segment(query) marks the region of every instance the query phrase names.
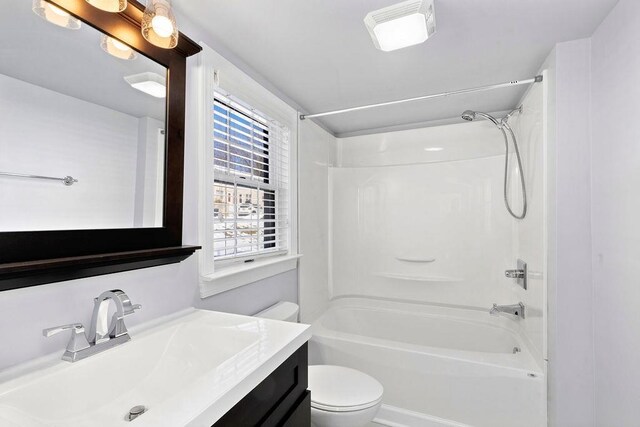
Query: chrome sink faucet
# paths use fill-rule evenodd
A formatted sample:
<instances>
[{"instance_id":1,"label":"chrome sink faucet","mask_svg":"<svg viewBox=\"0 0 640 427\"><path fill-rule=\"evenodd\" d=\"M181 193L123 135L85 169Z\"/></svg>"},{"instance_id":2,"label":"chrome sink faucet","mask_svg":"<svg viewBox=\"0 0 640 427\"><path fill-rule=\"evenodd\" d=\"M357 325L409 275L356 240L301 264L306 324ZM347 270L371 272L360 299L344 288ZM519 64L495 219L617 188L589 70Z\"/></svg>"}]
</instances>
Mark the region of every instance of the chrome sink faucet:
<instances>
[{"instance_id":1,"label":"chrome sink faucet","mask_svg":"<svg viewBox=\"0 0 640 427\"><path fill-rule=\"evenodd\" d=\"M140 309L141 305L132 305L128 296L121 290L104 291L101 295L94 299L94 307L88 339L92 344L99 344L124 335L127 335L128 331L124 323L124 317L128 315L133 314L136 309ZM115 303L116 310L109 322L108 316L111 301Z\"/></svg>"},{"instance_id":2,"label":"chrome sink faucet","mask_svg":"<svg viewBox=\"0 0 640 427\"><path fill-rule=\"evenodd\" d=\"M520 302L512 305L498 305L494 303L490 311L490 315L496 315L499 313L504 313L520 317L521 319L525 319L525 308L524 303Z\"/></svg>"},{"instance_id":3,"label":"chrome sink faucet","mask_svg":"<svg viewBox=\"0 0 640 427\"><path fill-rule=\"evenodd\" d=\"M71 362L77 361L129 341L130 337L123 318L141 308L139 304L133 305L127 295L121 290L112 290L104 292L94 300L95 304L88 336L85 335L85 327L79 323L50 328L43 330L43 336L48 337L67 330L72 330L72 335L62 359ZM109 320L110 305L112 301L115 305L115 312Z\"/></svg>"}]
</instances>

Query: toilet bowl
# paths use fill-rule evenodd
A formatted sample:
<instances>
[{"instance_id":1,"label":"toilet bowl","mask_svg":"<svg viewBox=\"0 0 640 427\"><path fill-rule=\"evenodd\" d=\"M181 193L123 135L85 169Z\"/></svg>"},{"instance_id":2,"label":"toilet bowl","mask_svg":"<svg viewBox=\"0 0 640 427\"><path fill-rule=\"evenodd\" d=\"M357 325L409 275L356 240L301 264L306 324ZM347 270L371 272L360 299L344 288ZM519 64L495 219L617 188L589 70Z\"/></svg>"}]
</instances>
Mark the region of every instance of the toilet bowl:
<instances>
[{"instance_id":1,"label":"toilet bowl","mask_svg":"<svg viewBox=\"0 0 640 427\"><path fill-rule=\"evenodd\" d=\"M383 387L377 380L357 370L345 367L330 365L311 365L309 369L309 388L311 392L311 414L312 424L317 427L358 427L363 426L372 421L380 408L383 392Z\"/></svg>"},{"instance_id":2,"label":"toilet bowl","mask_svg":"<svg viewBox=\"0 0 640 427\"><path fill-rule=\"evenodd\" d=\"M311 392L311 423L316 427L360 427L366 425L374 419L381 405L383 393L383 386L374 378L355 369L332 365L310 365L309 370L309 388ZM280 302L254 315L258 317L294 322L298 321L299 305L289 302Z\"/></svg>"}]
</instances>

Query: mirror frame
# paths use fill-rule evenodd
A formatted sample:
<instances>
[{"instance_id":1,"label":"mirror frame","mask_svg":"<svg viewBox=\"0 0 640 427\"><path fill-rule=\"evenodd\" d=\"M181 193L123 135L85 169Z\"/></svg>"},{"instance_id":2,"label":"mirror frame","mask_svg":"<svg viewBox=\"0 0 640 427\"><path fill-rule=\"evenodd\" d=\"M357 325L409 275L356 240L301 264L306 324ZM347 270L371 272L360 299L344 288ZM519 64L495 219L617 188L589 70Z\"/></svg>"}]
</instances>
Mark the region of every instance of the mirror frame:
<instances>
[{"instance_id":1,"label":"mirror frame","mask_svg":"<svg viewBox=\"0 0 640 427\"><path fill-rule=\"evenodd\" d=\"M74 230L0 232L0 291L72 279L178 262L192 254L199 246L182 246L184 148L186 73L186 58L199 52L202 48L180 32L178 47L169 50L157 47L146 41L141 33L141 21L145 7L134 0L129 0L126 10L120 13L111 13L95 8L84 0L48 0L95 29L124 42L141 54L167 68L167 88L165 130L165 164L163 226L154 228L100 229Z\"/></svg>"}]
</instances>

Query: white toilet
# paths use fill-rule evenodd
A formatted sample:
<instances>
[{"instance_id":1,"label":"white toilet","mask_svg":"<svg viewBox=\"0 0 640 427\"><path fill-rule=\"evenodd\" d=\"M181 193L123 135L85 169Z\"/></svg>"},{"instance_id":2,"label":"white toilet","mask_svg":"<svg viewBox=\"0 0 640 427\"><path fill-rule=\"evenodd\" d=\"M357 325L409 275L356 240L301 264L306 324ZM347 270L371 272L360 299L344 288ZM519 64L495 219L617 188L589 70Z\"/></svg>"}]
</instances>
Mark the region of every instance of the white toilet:
<instances>
[{"instance_id":1,"label":"white toilet","mask_svg":"<svg viewBox=\"0 0 640 427\"><path fill-rule=\"evenodd\" d=\"M330 365L311 365L309 369L309 388L311 392L311 420L313 425L317 427L361 427L372 421L377 413L381 405L383 392L383 386L375 379L357 370L345 367ZM298 305L290 302L279 302L254 316L278 320L297 322L299 310Z\"/></svg>"}]
</instances>

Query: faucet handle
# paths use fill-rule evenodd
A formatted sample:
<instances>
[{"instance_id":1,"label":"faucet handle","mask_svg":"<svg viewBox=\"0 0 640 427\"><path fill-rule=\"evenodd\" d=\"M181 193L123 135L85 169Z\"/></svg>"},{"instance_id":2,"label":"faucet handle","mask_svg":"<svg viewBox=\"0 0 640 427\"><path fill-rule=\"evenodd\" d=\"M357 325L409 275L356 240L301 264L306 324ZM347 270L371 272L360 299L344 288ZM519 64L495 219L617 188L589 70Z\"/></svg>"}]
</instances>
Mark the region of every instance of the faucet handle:
<instances>
[{"instance_id":1,"label":"faucet handle","mask_svg":"<svg viewBox=\"0 0 640 427\"><path fill-rule=\"evenodd\" d=\"M138 310L142 308L142 305L140 304L133 304L133 305L129 303L128 304L124 304L124 313L123 311L124 316L128 316L129 315L134 314L135 310Z\"/></svg>"},{"instance_id":2,"label":"faucet handle","mask_svg":"<svg viewBox=\"0 0 640 427\"><path fill-rule=\"evenodd\" d=\"M43 332L43 336L48 337L50 337L64 331L73 329L77 330L81 330L83 334L84 332L84 326L80 323L76 323L74 324L70 324L59 326L44 329L42 332Z\"/></svg>"},{"instance_id":3,"label":"faucet handle","mask_svg":"<svg viewBox=\"0 0 640 427\"><path fill-rule=\"evenodd\" d=\"M114 313L112 321L112 337L117 337L128 333L128 330L124 322L124 317L135 313L135 310L141 309L143 305L137 304L132 304L128 296L123 292L116 294L120 300L122 304L122 316L118 316L118 313Z\"/></svg>"},{"instance_id":4,"label":"faucet handle","mask_svg":"<svg viewBox=\"0 0 640 427\"><path fill-rule=\"evenodd\" d=\"M124 291L120 290L112 290L113 294L117 297L122 307L122 315L125 316L132 314L137 310L143 307L139 304L132 304L132 303L128 295Z\"/></svg>"},{"instance_id":5,"label":"faucet handle","mask_svg":"<svg viewBox=\"0 0 640 427\"><path fill-rule=\"evenodd\" d=\"M45 329L42 331L44 337L49 337L70 329L72 332L71 338L67 346L66 353L74 353L90 347L90 346L86 338L84 326L80 323L74 323Z\"/></svg>"}]
</instances>

